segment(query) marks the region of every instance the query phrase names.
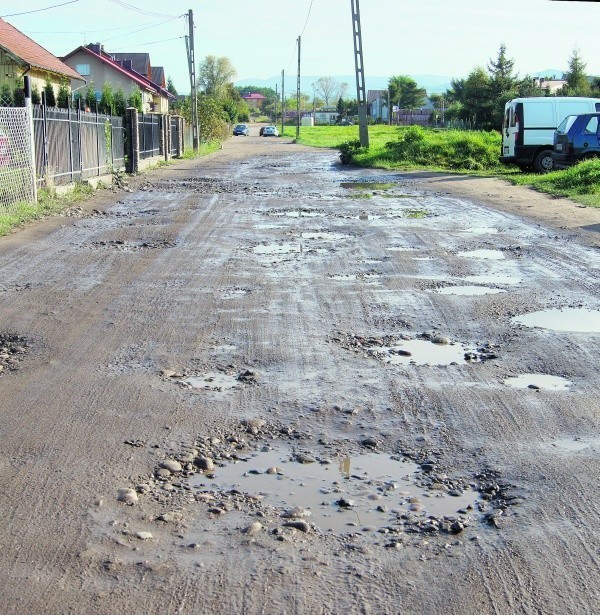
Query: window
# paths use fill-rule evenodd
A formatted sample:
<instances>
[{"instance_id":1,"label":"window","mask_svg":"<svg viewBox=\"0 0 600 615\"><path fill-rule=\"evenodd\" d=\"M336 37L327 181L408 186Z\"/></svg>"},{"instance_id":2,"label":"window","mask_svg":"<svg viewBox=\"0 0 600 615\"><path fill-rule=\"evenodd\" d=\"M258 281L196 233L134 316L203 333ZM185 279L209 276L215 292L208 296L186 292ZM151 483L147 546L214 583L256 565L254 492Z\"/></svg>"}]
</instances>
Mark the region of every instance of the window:
<instances>
[{"instance_id":1,"label":"window","mask_svg":"<svg viewBox=\"0 0 600 615\"><path fill-rule=\"evenodd\" d=\"M584 134L596 134L598 130L598 116L595 116L591 117L586 126L584 130Z\"/></svg>"},{"instance_id":2,"label":"window","mask_svg":"<svg viewBox=\"0 0 600 615\"><path fill-rule=\"evenodd\" d=\"M75 69L80 75L85 76L89 76L90 74L90 65L88 64L76 64Z\"/></svg>"}]
</instances>

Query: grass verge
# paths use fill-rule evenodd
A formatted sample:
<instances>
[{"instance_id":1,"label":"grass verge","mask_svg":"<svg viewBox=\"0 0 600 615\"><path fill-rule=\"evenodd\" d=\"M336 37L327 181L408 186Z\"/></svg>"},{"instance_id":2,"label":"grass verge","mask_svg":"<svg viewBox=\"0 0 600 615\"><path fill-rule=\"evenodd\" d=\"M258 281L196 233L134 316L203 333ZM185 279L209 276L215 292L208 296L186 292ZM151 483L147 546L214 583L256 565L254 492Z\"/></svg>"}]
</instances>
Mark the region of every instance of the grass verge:
<instances>
[{"instance_id":1,"label":"grass verge","mask_svg":"<svg viewBox=\"0 0 600 615\"><path fill-rule=\"evenodd\" d=\"M38 204L24 203L13 204L5 211L0 203L0 236L4 236L25 223L37 219L59 213L77 203L84 201L94 193L95 189L86 182L76 182L71 191L58 195L56 191L43 189L38 191ZM219 141L201 144L197 153L189 150L185 152L183 159L195 159L217 151L221 145ZM167 162L163 160L155 165L144 172L178 162L173 159ZM98 189L102 188L101 184Z\"/></svg>"},{"instance_id":2,"label":"grass verge","mask_svg":"<svg viewBox=\"0 0 600 615\"><path fill-rule=\"evenodd\" d=\"M594 160L583 162L569 169L542 175L521 173L516 167L512 168L501 165L498 160L501 144L501 135L495 132L447 130L409 126L403 127L380 125L369 126L369 150L360 147L358 126L331 126L301 127L298 142L308 146L339 149L342 161L356 166L397 170L424 170L488 176L502 178L518 185L526 185L552 195L565 197L590 207L600 207L600 161ZM296 136L296 127L286 127L284 136L292 138Z\"/></svg>"}]
</instances>

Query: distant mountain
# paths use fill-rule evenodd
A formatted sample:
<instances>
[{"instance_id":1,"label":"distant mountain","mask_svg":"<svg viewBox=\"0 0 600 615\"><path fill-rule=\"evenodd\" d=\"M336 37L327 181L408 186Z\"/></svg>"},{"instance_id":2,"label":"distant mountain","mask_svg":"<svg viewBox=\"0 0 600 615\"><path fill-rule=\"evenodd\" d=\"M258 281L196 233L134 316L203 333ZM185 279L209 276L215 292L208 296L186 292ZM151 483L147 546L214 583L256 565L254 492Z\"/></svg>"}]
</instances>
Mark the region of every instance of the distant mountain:
<instances>
[{"instance_id":1,"label":"distant mountain","mask_svg":"<svg viewBox=\"0 0 600 615\"><path fill-rule=\"evenodd\" d=\"M565 71L556 69L548 69L541 71L535 72L530 74L531 77L549 77L557 79L561 79Z\"/></svg>"},{"instance_id":2,"label":"distant mountain","mask_svg":"<svg viewBox=\"0 0 600 615\"><path fill-rule=\"evenodd\" d=\"M445 92L450 87L451 77L435 75L410 75L420 87L425 88L428 94ZM277 76L266 79L253 79L253 78L236 81L234 85L242 87L251 85L259 87L269 87L273 89L277 86L277 90L281 92L281 77ZM368 76L364 79L367 90L383 90L387 88L389 77ZM312 96L312 84L319 80L320 76L301 76L300 90L304 93ZM349 83L348 96L355 98L356 83L354 75L337 75L332 77L339 82L344 82ZM286 91L289 95L296 90L296 74L286 74L285 85Z\"/></svg>"}]
</instances>

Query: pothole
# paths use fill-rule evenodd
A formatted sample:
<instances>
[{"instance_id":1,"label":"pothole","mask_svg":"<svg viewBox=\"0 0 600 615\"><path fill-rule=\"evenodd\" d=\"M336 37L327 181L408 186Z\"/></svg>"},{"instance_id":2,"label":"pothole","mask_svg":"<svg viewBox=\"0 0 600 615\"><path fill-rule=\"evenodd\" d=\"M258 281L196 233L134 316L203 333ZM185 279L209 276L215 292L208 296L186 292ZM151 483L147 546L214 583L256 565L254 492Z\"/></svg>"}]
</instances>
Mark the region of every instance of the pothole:
<instances>
[{"instance_id":1,"label":"pothole","mask_svg":"<svg viewBox=\"0 0 600 615\"><path fill-rule=\"evenodd\" d=\"M220 368L199 374L195 373L178 372L177 370L167 369L162 371L161 375L163 379L174 383L183 388L190 390L222 392L258 383L258 375L253 371L246 369L240 371L231 366L227 368Z\"/></svg>"},{"instance_id":2,"label":"pothole","mask_svg":"<svg viewBox=\"0 0 600 615\"><path fill-rule=\"evenodd\" d=\"M281 509L284 516L303 519L322 531L341 533L355 530L374 531L405 516L404 520L431 522L431 517L466 516L475 509L479 494L466 485L452 489L441 483L423 484L421 467L416 463L375 453L304 463L291 459L289 454L276 451L256 453L248 459L237 463L228 463L211 471L209 477L201 474L193 477L189 484L194 490L229 492L233 490L260 496L262 504Z\"/></svg>"},{"instance_id":3,"label":"pothole","mask_svg":"<svg viewBox=\"0 0 600 615\"><path fill-rule=\"evenodd\" d=\"M447 295L472 296L478 296L492 294L497 294L506 292L505 290L501 289L483 286L466 285L464 286L447 286L430 291L438 294Z\"/></svg>"},{"instance_id":4,"label":"pothole","mask_svg":"<svg viewBox=\"0 0 600 615\"><path fill-rule=\"evenodd\" d=\"M344 182L340 183L340 187L345 189L368 190L388 190L394 187L396 184L388 182L378 182Z\"/></svg>"},{"instance_id":5,"label":"pothole","mask_svg":"<svg viewBox=\"0 0 600 615\"><path fill-rule=\"evenodd\" d=\"M320 232L305 232L301 233L301 238L309 240L332 241L340 241L351 238L351 236L346 234L326 231L322 231Z\"/></svg>"},{"instance_id":6,"label":"pothole","mask_svg":"<svg viewBox=\"0 0 600 615\"><path fill-rule=\"evenodd\" d=\"M600 449L600 438L594 438L580 437L576 437L556 439L543 447L548 450L553 451L573 453L590 452Z\"/></svg>"},{"instance_id":7,"label":"pothole","mask_svg":"<svg viewBox=\"0 0 600 615\"><path fill-rule=\"evenodd\" d=\"M556 308L531 313L513 318L512 322L528 327L540 328L562 332L591 333L600 333L600 311L583 308Z\"/></svg>"},{"instance_id":8,"label":"pothole","mask_svg":"<svg viewBox=\"0 0 600 615\"><path fill-rule=\"evenodd\" d=\"M0 374L18 370L24 357L27 352L29 345L26 339L14 333L4 332L0 334Z\"/></svg>"},{"instance_id":9,"label":"pothole","mask_svg":"<svg viewBox=\"0 0 600 615\"><path fill-rule=\"evenodd\" d=\"M96 241L91 243L92 247L98 249L105 248L109 248L125 252L148 250L171 248L175 246L174 242L164 240L154 241L141 241L109 240L111 241Z\"/></svg>"},{"instance_id":10,"label":"pothole","mask_svg":"<svg viewBox=\"0 0 600 615\"><path fill-rule=\"evenodd\" d=\"M255 246L252 250L255 254L264 255L280 255L300 252L300 247L298 244L286 243L276 243L274 244L262 244Z\"/></svg>"},{"instance_id":11,"label":"pothole","mask_svg":"<svg viewBox=\"0 0 600 615\"><path fill-rule=\"evenodd\" d=\"M518 376L506 378L504 381L505 384L514 388L524 389L559 391L568 391L574 383L563 377L534 373L531 374L523 374Z\"/></svg>"},{"instance_id":12,"label":"pothole","mask_svg":"<svg viewBox=\"0 0 600 615\"><path fill-rule=\"evenodd\" d=\"M476 250L459 252L458 255L466 258L470 258L488 260L504 260L505 256L503 252L499 250L485 249L480 249Z\"/></svg>"},{"instance_id":13,"label":"pothole","mask_svg":"<svg viewBox=\"0 0 600 615\"><path fill-rule=\"evenodd\" d=\"M438 335L422 334L417 338L389 336L375 337L366 337L340 332L336 332L330 339L344 348L391 365L437 366L458 365L463 365L497 358L497 346L490 344L477 348L449 340L446 336Z\"/></svg>"},{"instance_id":14,"label":"pothole","mask_svg":"<svg viewBox=\"0 0 600 615\"><path fill-rule=\"evenodd\" d=\"M271 210L265 213L269 216L297 218L304 217L311 218L322 217L326 217L327 214L324 212L319 210L307 208L299 208L295 209L289 209Z\"/></svg>"},{"instance_id":15,"label":"pothole","mask_svg":"<svg viewBox=\"0 0 600 615\"><path fill-rule=\"evenodd\" d=\"M239 298L247 295L251 293L253 289L247 288L241 288L235 287L237 288L226 289L222 295L222 299L226 299L224 300Z\"/></svg>"},{"instance_id":16,"label":"pothole","mask_svg":"<svg viewBox=\"0 0 600 615\"><path fill-rule=\"evenodd\" d=\"M465 276L464 280L468 282L483 284L493 284L516 285L522 283L522 278L515 276L508 275L500 273L495 274L491 274L477 275Z\"/></svg>"}]
</instances>

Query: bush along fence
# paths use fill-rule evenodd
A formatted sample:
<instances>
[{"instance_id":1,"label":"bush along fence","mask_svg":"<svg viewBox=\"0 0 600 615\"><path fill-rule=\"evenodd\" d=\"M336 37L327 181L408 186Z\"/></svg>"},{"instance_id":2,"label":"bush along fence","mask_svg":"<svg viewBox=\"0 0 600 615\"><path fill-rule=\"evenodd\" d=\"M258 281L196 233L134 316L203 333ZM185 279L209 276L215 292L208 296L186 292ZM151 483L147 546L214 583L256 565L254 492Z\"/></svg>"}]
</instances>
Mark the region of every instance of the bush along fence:
<instances>
[{"instance_id":1,"label":"bush along fence","mask_svg":"<svg viewBox=\"0 0 600 615\"><path fill-rule=\"evenodd\" d=\"M45 105L32 107L30 97L26 97L26 107L0 107L0 213L11 211L20 203L36 203L37 186L44 187L67 184L100 176L125 169L128 173L135 173L150 162L182 156L184 149L184 121L182 117L157 114L140 114L133 108L127 109L124 118L79 110L52 108Z\"/></svg>"}]
</instances>

